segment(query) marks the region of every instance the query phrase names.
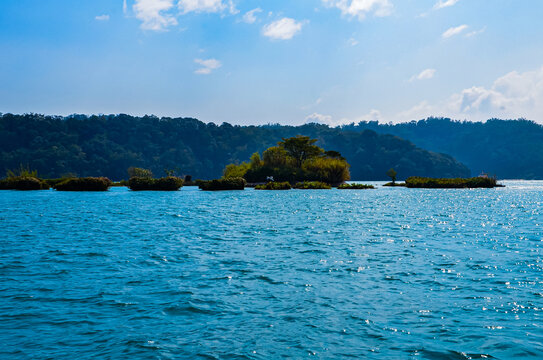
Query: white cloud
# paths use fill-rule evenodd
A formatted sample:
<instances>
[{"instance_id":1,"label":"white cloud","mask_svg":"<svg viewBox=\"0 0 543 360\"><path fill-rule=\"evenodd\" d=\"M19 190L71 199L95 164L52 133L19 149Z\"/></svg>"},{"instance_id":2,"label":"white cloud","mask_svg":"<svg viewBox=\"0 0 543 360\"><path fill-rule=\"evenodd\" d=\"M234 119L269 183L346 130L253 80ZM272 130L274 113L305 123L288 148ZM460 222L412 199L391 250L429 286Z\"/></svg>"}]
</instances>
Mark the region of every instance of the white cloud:
<instances>
[{"instance_id":1,"label":"white cloud","mask_svg":"<svg viewBox=\"0 0 543 360\"><path fill-rule=\"evenodd\" d=\"M345 16L356 17L360 20L363 20L367 14L373 13L374 16L381 17L387 16L392 13L393 5L389 0L322 0L324 4L329 7L337 7Z\"/></svg>"},{"instance_id":2,"label":"white cloud","mask_svg":"<svg viewBox=\"0 0 543 360\"><path fill-rule=\"evenodd\" d=\"M199 69L195 70L195 74L205 75L209 75L212 71L217 69L221 67L222 65L220 61L215 59L196 59L193 61L201 66Z\"/></svg>"},{"instance_id":3,"label":"white cloud","mask_svg":"<svg viewBox=\"0 0 543 360\"><path fill-rule=\"evenodd\" d=\"M256 8L254 9L249 11L245 13L243 17L243 21L249 24L252 24L256 22L257 18L256 19L256 14L262 12L262 9L260 8Z\"/></svg>"},{"instance_id":4,"label":"white cloud","mask_svg":"<svg viewBox=\"0 0 543 360\"><path fill-rule=\"evenodd\" d=\"M286 17L266 25L262 29L262 34L265 36L275 40L286 40L290 39L302 30L302 22L298 22L294 19Z\"/></svg>"},{"instance_id":5,"label":"white cloud","mask_svg":"<svg viewBox=\"0 0 543 360\"><path fill-rule=\"evenodd\" d=\"M328 125L333 127L343 125L354 123L357 123L361 121L376 121L383 120L383 117L380 111L375 109L371 109L369 113L355 118L342 118L336 119L329 115L324 115L316 112L310 115L305 118L305 123L316 123Z\"/></svg>"},{"instance_id":6,"label":"white cloud","mask_svg":"<svg viewBox=\"0 0 543 360\"><path fill-rule=\"evenodd\" d=\"M394 119L403 121L424 118L430 116L445 116L459 119L484 120L494 117L505 118L515 118L524 117L539 120L543 117L543 67L533 71L521 72L513 71L497 79L490 87L478 86L467 88L455 94L444 100L434 104L424 101L410 109L399 113Z\"/></svg>"},{"instance_id":7,"label":"white cloud","mask_svg":"<svg viewBox=\"0 0 543 360\"><path fill-rule=\"evenodd\" d=\"M123 0L123 14L125 14L126 15L128 11L127 0Z\"/></svg>"},{"instance_id":8,"label":"white cloud","mask_svg":"<svg viewBox=\"0 0 543 360\"><path fill-rule=\"evenodd\" d=\"M364 120L368 121L378 121L383 119L383 117L380 111L375 109L371 109L370 112L362 116L357 120L360 121ZM348 122L351 123L352 121Z\"/></svg>"},{"instance_id":9,"label":"white cloud","mask_svg":"<svg viewBox=\"0 0 543 360\"><path fill-rule=\"evenodd\" d=\"M163 31L170 27L178 24L177 17L191 12L200 13L217 13L227 11L231 14L235 14L239 12L236 8L232 0L135 0L133 7L136 18L142 21L141 28L145 30ZM126 15L126 0L123 0L123 11ZM176 4L179 11L174 11Z\"/></svg>"},{"instance_id":10,"label":"white cloud","mask_svg":"<svg viewBox=\"0 0 543 360\"><path fill-rule=\"evenodd\" d=\"M355 46L359 44L358 40L355 39L355 38L351 38L348 40L348 44L351 46Z\"/></svg>"},{"instance_id":11,"label":"white cloud","mask_svg":"<svg viewBox=\"0 0 543 360\"><path fill-rule=\"evenodd\" d=\"M417 75L413 75L410 79L410 81L419 80L423 80L432 79L434 76L437 70L429 68L424 70L418 74Z\"/></svg>"},{"instance_id":12,"label":"white cloud","mask_svg":"<svg viewBox=\"0 0 543 360\"><path fill-rule=\"evenodd\" d=\"M223 2L223 0L179 0L178 5L181 11L185 14L191 12L200 12L215 13L222 12L228 10L231 14L235 14L239 12L231 0Z\"/></svg>"},{"instance_id":13,"label":"white cloud","mask_svg":"<svg viewBox=\"0 0 543 360\"><path fill-rule=\"evenodd\" d=\"M322 103L322 97L320 97L317 99L312 103L308 105L302 106L301 109L303 110L307 110L317 106Z\"/></svg>"},{"instance_id":14,"label":"white cloud","mask_svg":"<svg viewBox=\"0 0 543 360\"><path fill-rule=\"evenodd\" d=\"M99 21L108 21L110 18L110 16L106 14L101 15L97 16L94 18Z\"/></svg>"},{"instance_id":15,"label":"white cloud","mask_svg":"<svg viewBox=\"0 0 543 360\"><path fill-rule=\"evenodd\" d=\"M465 36L468 37L472 37L482 33L486 31L486 27L481 28L483 29L473 31L466 34Z\"/></svg>"},{"instance_id":16,"label":"white cloud","mask_svg":"<svg viewBox=\"0 0 543 360\"><path fill-rule=\"evenodd\" d=\"M174 26L178 24L176 18L167 12L174 7L173 0L135 0L133 7L136 18L142 21L141 28L145 30L161 31L165 30L170 26Z\"/></svg>"},{"instance_id":17,"label":"white cloud","mask_svg":"<svg viewBox=\"0 0 543 360\"><path fill-rule=\"evenodd\" d=\"M319 113L315 113L308 115L305 119L305 123L317 123L321 124L332 125L333 121L332 116L328 115L324 115Z\"/></svg>"},{"instance_id":18,"label":"white cloud","mask_svg":"<svg viewBox=\"0 0 543 360\"><path fill-rule=\"evenodd\" d=\"M441 9L443 8L452 6L456 4L459 0L440 0L433 6L434 10Z\"/></svg>"},{"instance_id":19,"label":"white cloud","mask_svg":"<svg viewBox=\"0 0 543 360\"><path fill-rule=\"evenodd\" d=\"M468 28L468 26L464 24L456 27L452 27L445 31L442 35L443 38L448 38L461 33Z\"/></svg>"}]
</instances>

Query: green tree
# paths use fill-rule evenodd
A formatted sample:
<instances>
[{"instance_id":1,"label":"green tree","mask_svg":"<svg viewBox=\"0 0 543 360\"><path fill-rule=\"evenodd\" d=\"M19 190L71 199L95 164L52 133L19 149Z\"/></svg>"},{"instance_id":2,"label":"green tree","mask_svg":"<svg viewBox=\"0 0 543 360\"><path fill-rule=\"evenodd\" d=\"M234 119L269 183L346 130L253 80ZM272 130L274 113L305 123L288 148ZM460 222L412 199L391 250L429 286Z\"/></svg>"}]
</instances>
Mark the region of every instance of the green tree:
<instances>
[{"instance_id":1,"label":"green tree","mask_svg":"<svg viewBox=\"0 0 543 360\"><path fill-rule=\"evenodd\" d=\"M340 152L332 150L328 150L330 151L325 151L324 155L329 158L344 160L346 160L341 154Z\"/></svg>"},{"instance_id":2,"label":"green tree","mask_svg":"<svg viewBox=\"0 0 543 360\"><path fill-rule=\"evenodd\" d=\"M299 136L288 138L283 138L281 142L278 143L279 146L285 149L289 156L295 159L296 167L301 168L304 161L311 158L318 156L323 153L323 149L313 144L318 140L314 139L309 138L311 137L298 135Z\"/></svg>"},{"instance_id":3,"label":"green tree","mask_svg":"<svg viewBox=\"0 0 543 360\"><path fill-rule=\"evenodd\" d=\"M396 180L396 178L397 172L392 168L387 171L387 176L389 176L391 178L392 182L392 184L395 184Z\"/></svg>"},{"instance_id":4,"label":"green tree","mask_svg":"<svg viewBox=\"0 0 543 360\"><path fill-rule=\"evenodd\" d=\"M127 171L129 176L129 178L135 177L148 178L152 178L153 174L151 170L141 168L133 167L129 167Z\"/></svg>"},{"instance_id":5,"label":"green tree","mask_svg":"<svg viewBox=\"0 0 543 360\"><path fill-rule=\"evenodd\" d=\"M284 148L277 146L269 148L263 152L263 157L264 165L272 168L285 166L288 161L288 153Z\"/></svg>"},{"instance_id":6,"label":"green tree","mask_svg":"<svg viewBox=\"0 0 543 360\"><path fill-rule=\"evenodd\" d=\"M262 166L262 161L259 153L257 152L256 152L252 154L250 158L250 167L253 169L255 169Z\"/></svg>"},{"instance_id":7,"label":"green tree","mask_svg":"<svg viewBox=\"0 0 543 360\"><path fill-rule=\"evenodd\" d=\"M243 178L247 172L250 168L250 164L246 162L244 162L238 165L236 164L230 164L226 166L223 172L223 178Z\"/></svg>"},{"instance_id":8,"label":"green tree","mask_svg":"<svg viewBox=\"0 0 543 360\"><path fill-rule=\"evenodd\" d=\"M307 178L316 179L316 180L325 182L329 184L338 185L350 179L349 164L344 160L334 158L318 157L309 160L304 163L303 168Z\"/></svg>"}]
</instances>

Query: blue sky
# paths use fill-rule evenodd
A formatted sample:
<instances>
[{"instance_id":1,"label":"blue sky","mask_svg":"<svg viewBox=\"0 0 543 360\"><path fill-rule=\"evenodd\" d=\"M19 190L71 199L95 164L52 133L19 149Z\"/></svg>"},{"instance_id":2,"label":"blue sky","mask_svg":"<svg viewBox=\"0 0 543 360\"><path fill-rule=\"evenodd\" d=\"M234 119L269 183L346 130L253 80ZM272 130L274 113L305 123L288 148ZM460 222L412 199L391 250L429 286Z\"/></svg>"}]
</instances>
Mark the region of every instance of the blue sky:
<instances>
[{"instance_id":1,"label":"blue sky","mask_svg":"<svg viewBox=\"0 0 543 360\"><path fill-rule=\"evenodd\" d=\"M196 117L207 122L244 124L324 122L333 125L363 120L408 121L433 115L472 120L484 120L491 117L513 118L524 117L543 123L543 1L515 0L125 0L1 0L0 8L0 112L26 113L31 112L66 115L74 113L122 113L145 115Z\"/></svg>"}]
</instances>

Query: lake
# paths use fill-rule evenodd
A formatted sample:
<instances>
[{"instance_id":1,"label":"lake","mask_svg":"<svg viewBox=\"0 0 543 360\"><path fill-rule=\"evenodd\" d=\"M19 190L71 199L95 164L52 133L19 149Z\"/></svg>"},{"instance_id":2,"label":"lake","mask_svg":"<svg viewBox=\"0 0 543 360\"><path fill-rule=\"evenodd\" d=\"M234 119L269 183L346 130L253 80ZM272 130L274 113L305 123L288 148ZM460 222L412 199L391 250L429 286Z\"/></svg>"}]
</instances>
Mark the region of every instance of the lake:
<instances>
[{"instance_id":1,"label":"lake","mask_svg":"<svg viewBox=\"0 0 543 360\"><path fill-rule=\"evenodd\" d=\"M431 190L381 187L375 190L320 190L204 192L189 186L177 192L133 192L121 187L102 193L24 192L0 191L0 359L91 359L100 358L167 359L378 358L462 359L495 358L543 358L543 181L505 181L506 188Z\"/></svg>"}]
</instances>

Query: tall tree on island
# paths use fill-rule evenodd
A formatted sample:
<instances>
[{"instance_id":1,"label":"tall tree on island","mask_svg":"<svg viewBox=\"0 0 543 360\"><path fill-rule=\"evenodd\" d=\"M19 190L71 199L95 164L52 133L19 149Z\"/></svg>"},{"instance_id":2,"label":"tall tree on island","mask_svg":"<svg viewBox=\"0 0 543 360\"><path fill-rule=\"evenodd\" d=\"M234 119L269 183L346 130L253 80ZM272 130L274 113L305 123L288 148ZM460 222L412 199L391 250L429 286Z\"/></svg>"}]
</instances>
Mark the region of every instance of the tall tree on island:
<instances>
[{"instance_id":1,"label":"tall tree on island","mask_svg":"<svg viewBox=\"0 0 543 360\"><path fill-rule=\"evenodd\" d=\"M394 185L396 181L396 178L397 172L392 168L387 171L387 176L389 176L391 178L392 182L393 186Z\"/></svg>"},{"instance_id":2,"label":"tall tree on island","mask_svg":"<svg viewBox=\"0 0 543 360\"><path fill-rule=\"evenodd\" d=\"M283 141L278 143L279 146L285 149L289 156L295 159L297 167L301 168L304 161L310 158L318 156L323 152L323 149L315 145L316 139L311 139L310 137L298 135L299 136L288 138L282 138Z\"/></svg>"}]
</instances>

